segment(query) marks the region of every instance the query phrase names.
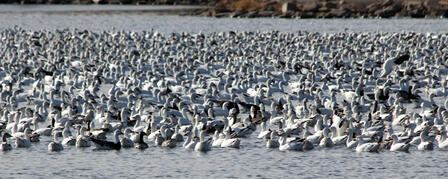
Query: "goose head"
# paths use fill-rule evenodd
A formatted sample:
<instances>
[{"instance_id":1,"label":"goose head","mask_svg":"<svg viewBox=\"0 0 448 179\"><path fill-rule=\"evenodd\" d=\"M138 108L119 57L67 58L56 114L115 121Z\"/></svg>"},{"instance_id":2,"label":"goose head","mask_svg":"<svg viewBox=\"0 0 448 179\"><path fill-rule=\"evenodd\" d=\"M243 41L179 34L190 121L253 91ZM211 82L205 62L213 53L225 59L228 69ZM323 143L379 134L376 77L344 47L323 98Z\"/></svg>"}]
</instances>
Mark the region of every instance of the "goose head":
<instances>
[{"instance_id":1,"label":"goose head","mask_svg":"<svg viewBox=\"0 0 448 179\"><path fill-rule=\"evenodd\" d=\"M115 130L114 134L115 142L115 143L119 143L120 142L119 138L119 134L120 135L124 134L119 130Z\"/></svg>"}]
</instances>

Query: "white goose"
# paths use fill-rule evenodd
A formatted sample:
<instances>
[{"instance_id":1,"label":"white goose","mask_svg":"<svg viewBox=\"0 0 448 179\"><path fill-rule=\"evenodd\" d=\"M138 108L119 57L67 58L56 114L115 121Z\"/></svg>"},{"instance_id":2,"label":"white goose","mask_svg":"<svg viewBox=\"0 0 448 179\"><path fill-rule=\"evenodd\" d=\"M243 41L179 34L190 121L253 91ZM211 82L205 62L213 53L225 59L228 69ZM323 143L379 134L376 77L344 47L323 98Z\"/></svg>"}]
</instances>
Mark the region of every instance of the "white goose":
<instances>
[{"instance_id":1,"label":"white goose","mask_svg":"<svg viewBox=\"0 0 448 179\"><path fill-rule=\"evenodd\" d=\"M79 129L79 133L76 139L76 147L90 147L91 145L91 143L89 139L85 136L86 129L84 126Z\"/></svg>"},{"instance_id":2,"label":"white goose","mask_svg":"<svg viewBox=\"0 0 448 179\"><path fill-rule=\"evenodd\" d=\"M346 147L350 149L352 149L356 147L357 146L359 141L357 140L353 140L353 136L354 134L353 129L349 128L347 129L348 133L348 137L346 141Z\"/></svg>"},{"instance_id":3,"label":"white goose","mask_svg":"<svg viewBox=\"0 0 448 179\"><path fill-rule=\"evenodd\" d=\"M447 133L446 132L443 128L442 130L436 138L436 139L438 143L438 148L441 149L447 149L448 147Z\"/></svg>"},{"instance_id":4,"label":"white goose","mask_svg":"<svg viewBox=\"0 0 448 179\"><path fill-rule=\"evenodd\" d=\"M194 150L197 151L204 152L209 151L211 147L210 146L209 142L204 140L205 136L205 132L203 131L201 131L199 137L199 141L195 146Z\"/></svg>"},{"instance_id":5,"label":"white goose","mask_svg":"<svg viewBox=\"0 0 448 179\"><path fill-rule=\"evenodd\" d=\"M231 138L231 134L230 133L231 129L229 127L225 134L225 140L221 143L221 147L226 148L239 148L240 146L240 141L242 141L238 138Z\"/></svg>"},{"instance_id":6,"label":"white goose","mask_svg":"<svg viewBox=\"0 0 448 179\"><path fill-rule=\"evenodd\" d=\"M192 135L191 132L189 132L185 135L187 135L187 138L184 143L183 146L185 149L194 150L195 147L198 141L194 139L192 139Z\"/></svg>"},{"instance_id":7,"label":"white goose","mask_svg":"<svg viewBox=\"0 0 448 179\"><path fill-rule=\"evenodd\" d=\"M225 135L222 133L218 132L218 130L216 130L213 136L213 140L212 147L220 147L222 143L225 139Z\"/></svg>"},{"instance_id":8,"label":"white goose","mask_svg":"<svg viewBox=\"0 0 448 179\"><path fill-rule=\"evenodd\" d=\"M399 151L408 152L410 147L410 144L408 143L399 143L397 135L396 136L395 134L391 136L393 140L393 142L390 148L390 151Z\"/></svg>"},{"instance_id":9,"label":"white goose","mask_svg":"<svg viewBox=\"0 0 448 179\"><path fill-rule=\"evenodd\" d=\"M295 140L288 142L287 139L287 135L286 133L282 133L279 138L280 142L279 143L279 149L280 151L284 151L291 150L298 151L302 150L303 146L303 143L294 141Z\"/></svg>"},{"instance_id":10,"label":"white goose","mask_svg":"<svg viewBox=\"0 0 448 179\"><path fill-rule=\"evenodd\" d=\"M16 137L16 139L15 143L17 148L27 148L31 146L30 136L29 136L31 132L29 128L26 128L24 132L24 136L23 138L19 137Z\"/></svg>"},{"instance_id":11,"label":"white goose","mask_svg":"<svg viewBox=\"0 0 448 179\"><path fill-rule=\"evenodd\" d=\"M420 139L421 141L419 145L417 146L418 150L433 150L433 142L428 140L427 137L427 133L425 129L424 131L422 131L420 135Z\"/></svg>"},{"instance_id":12,"label":"white goose","mask_svg":"<svg viewBox=\"0 0 448 179\"><path fill-rule=\"evenodd\" d=\"M260 126L261 126L261 129L259 135L256 137L259 139L263 139L261 138L267 139L269 139L267 138L271 136L269 135L271 132L270 130L266 130L266 123L263 121Z\"/></svg>"},{"instance_id":13,"label":"white goose","mask_svg":"<svg viewBox=\"0 0 448 179\"><path fill-rule=\"evenodd\" d=\"M69 123L67 123L66 122L65 127L62 132L63 139L62 142L63 145L76 145L76 137L71 135ZM79 134L79 130L77 130L78 135L75 136L78 136Z\"/></svg>"},{"instance_id":14,"label":"white goose","mask_svg":"<svg viewBox=\"0 0 448 179\"><path fill-rule=\"evenodd\" d=\"M362 137L359 137L358 144L356 148L356 152L378 152L379 147L379 143L375 142L364 143L364 139L363 141Z\"/></svg>"},{"instance_id":15,"label":"white goose","mask_svg":"<svg viewBox=\"0 0 448 179\"><path fill-rule=\"evenodd\" d=\"M59 142L57 142L57 137L58 133L54 133L53 137L53 141L49 143L48 147L48 151L62 151L64 149L61 143Z\"/></svg>"},{"instance_id":16,"label":"white goose","mask_svg":"<svg viewBox=\"0 0 448 179\"><path fill-rule=\"evenodd\" d=\"M278 132L274 131L270 133L270 137L267 141L266 146L266 148L275 148L279 147L280 144L279 144L278 140L275 139L275 135L277 135L277 133Z\"/></svg>"},{"instance_id":17,"label":"white goose","mask_svg":"<svg viewBox=\"0 0 448 179\"><path fill-rule=\"evenodd\" d=\"M325 127L324 130L323 134L324 136L321 140L319 144L320 147L324 148L327 147L325 148L330 148L334 146L334 144L330 137L329 136L329 131L328 127Z\"/></svg>"},{"instance_id":18,"label":"white goose","mask_svg":"<svg viewBox=\"0 0 448 179\"><path fill-rule=\"evenodd\" d=\"M131 131L129 128L126 128L124 131L124 135L120 140L121 146L124 148L132 148L134 147L134 143L130 138L129 140L129 136Z\"/></svg>"},{"instance_id":19,"label":"white goose","mask_svg":"<svg viewBox=\"0 0 448 179\"><path fill-rule=\"evenodd\" d=\"M335 126L332 126L331 129L332 135L331 139L334 144L334 145L338 146L341 145L345 145L348 137L348 135L344 135L340 136Z\"/></svg>"}]
</instances>

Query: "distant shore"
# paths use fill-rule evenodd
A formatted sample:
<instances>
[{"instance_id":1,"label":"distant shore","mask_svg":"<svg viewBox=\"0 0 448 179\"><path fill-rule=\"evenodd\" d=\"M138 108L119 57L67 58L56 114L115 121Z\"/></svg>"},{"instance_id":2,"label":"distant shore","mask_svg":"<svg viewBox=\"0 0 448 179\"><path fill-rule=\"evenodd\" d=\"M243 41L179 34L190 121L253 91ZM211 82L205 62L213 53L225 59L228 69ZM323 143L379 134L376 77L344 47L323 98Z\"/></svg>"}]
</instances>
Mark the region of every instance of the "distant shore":
<instances>
[{"instance_id":1,"label":"distant shore","mask_svg":"<svg viewBox=\"0 0 448 179\"><path fill-rule=\"evenodd\" d=\"M213 0L211 1L199 0L101 0L0 0L0 3L7 4L109 4L125 4L143 5L136 9L128 8L116 8L101 10L89 10L89 7L85 10L74 11L70 9L50 11L48 13L112 13L116 12L131 13L147 13L172 14L200 16L221 17L245 17L249 18L264 17L297 18L346 18L369 17L379 17L383 18L400 17L420 18L429 17L437 18L442 17L448 17L448 0L382 0L378 1L372 0L299 0L292 1L280 0ZM147 5L163 5L163 8L147 8ZM180 7L171 5L181 5Z\"/></svg>"}]
</instances>

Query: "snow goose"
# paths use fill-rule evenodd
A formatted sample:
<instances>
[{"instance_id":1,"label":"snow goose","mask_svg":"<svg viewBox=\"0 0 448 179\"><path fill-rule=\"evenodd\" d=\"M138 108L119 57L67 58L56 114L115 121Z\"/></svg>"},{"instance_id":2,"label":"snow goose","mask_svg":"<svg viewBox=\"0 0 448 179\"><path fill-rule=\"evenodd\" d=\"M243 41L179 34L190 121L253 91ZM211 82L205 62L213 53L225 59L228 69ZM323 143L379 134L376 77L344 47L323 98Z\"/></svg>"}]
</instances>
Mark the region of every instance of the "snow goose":
<instances>
[{"instance_id":1,"label":"snow goose","mask_svg":"<svg viewBox=\"0 0 448 179\"><path fill-rule=\"evenodd\" d=\"M45 128L40 128L38 127L38 123L37 118L35 118L33 119L34 123L34 129L33 133L34 133L44 136L51 136L53 128L51 125L50 125Z\"/></svg>"},{"instance_id":2,"label":"snow goose","mask_svg":"<svg viewBox=\"0 0 448 179\"><path fill-rule=\"evenodd\" d=\"M382 67L383 70L380 76L384 78L385 77L389 74L394 70L395 66L402 64L405 61L409 60L410 56L411 55L406 54L398 57L392 58L385 61Z\"/></svg>"},{"instance_id":3,"label":"snow goose","mask_svg":"<svg viewBox=\"0 0 448 179\"><path fill-rule=\"evenodd\" d=\"M380 146L378 142L372 142L364 143L364 139L363 141L362 137L359 137L358 140L358 144L356 148L356 152L378 152L379 146Z\"/></svg>"},{"instance_id":4,"label":"snow goose","mask_svg":"<svg viewBox=\"0 0 448 179\"><path fill-rule=\"evenodd\" d=\"M184 139L183 137L179 132L179 124L175 126L175 130L173 136L172 134L171 139L173 139L177 142L181 142L185 140Z\"/></svg>"},{"instance_id":5,"label":"snow goose","mask_svg":"<svg viewBox=\"0 0 448 179\"><path fill-rule=\"evenodd\" d=\"M61 143L59 142L57 142L57 136L60 135L59 132L58 133L54 133L53 137L53 141L48 144L48 151L62 151L64 149Z\"/></svg>"},{"instance_id":6,"label":"snow goose","mask_svg":"<svg viewBox=\"0 0 448 179\"><path fill-rule=\"evenodd\" d=\"M325 127L323 131L323 136L324 136L320 141L319 146L325 148L330 148L334 146L334 144L329 135L329 131L328 127Z\"/></svg>"},{"instance_id":7,"label":"snow goose","mask_svg":"<svg viewBox=\"0 0 448 179\"><path fill-rule=\"evenodd\" d=\"M277 148L279 147L279 143L277 139L275 139L275 135L277 135L277 133L278 132L274 131L270 133L270 138L267 140L266 144L266 148Z\"/></svg>"},{"instance_id":8,"label":"snow goose","mask_svg":"<svg viewBox=\"0 0 448 179\"><path fill-rule=\"evenodd\" d=\"M335 126L332 126L331 129L332 135L331 139L334 144L335 145L337 146L346 144L347 139L347 135L345 135L339 136L339 132L338 134L337 129Z\"/></svg>"},{"instance_id":9,"label":"snow goose","mask_svg":"<svg viewBox=\"0 0 448 179\"><path fill-rule=\"evenodd\" d=\"M346 143L346 147L350 149L352 149L356 147L357 146L359 141L355 140L353 140L354 134L353 129L349 128L347 129L348 133L348 137Z\"/></svg>"},{"instance_id":10,"label":"snow goose","mask_svg":"<svg viewBox=\"0 0 448 179\"><path fill-rule=\"evenodd\" d=\"M421 132L420 135L420 139L421 141L419 145L417 146L418 150L433 150L433 142L431 141L427 138L428 136L427 137L428 132Z\"/></svg>"},{"instance_id":11,"label":"snow goose","mask_svg":"<svg viewBox=\"0 0 448 179\"><path fill-rule=\"evenodd\" d=\"M201 131L199 137L199 141L195 146L194 150L196 151L205 152L210 150L211 149L209 141L207 141L203 138L205 138L205 131Z\"/></svg>"},{"instance_id":12,"label":"snow goose","mask_svg":"<svg viewBox=\"0 0 448 179\"><path fill-rule=\"evenodd\" d=\"M399 143L398 141L398 137L396 135L392 135L393 142L391 146L390 147L390 151L399 151L408 152L410 147L410 144L408 143Z\"/></svg>"},{"instance_id":13,"label":"snow goose","mask_svg":"<svg viewBox=\"0 0 448 179\"><path fill-rule=\"evenodd\" d=\"M132 131L128 128L127 127L124 131L124 135L120 140L121 146L124 148L130 148L134 147L134 143L130 138L129 140L129 136L131 132Z\"/></svg>"},{"instance_id":14,"label":"snow goose","mask_svg":"<svg viewBox=\"0 0 448 179\"><path fill-rule=\"evenodd\" d=\"M15 143L17 148L27 148L31 146L30 136L29 136L31 132L29 128L26 128L24 132L24 136L23 138L19 137L16 137L16 139Z\"/></svg>"},{"instance_id":15,"label":"snow goose","mask_svg":"<svg viewBox=\"0 0 448 179\"><path fill-rule=\"evenodd\" d=\"M261 126L261 129L259 135L256 137L259 139L263 139L261 138L268 139L268 137L270 137L271 130L266 130L266 123L263 121L260 126Z\"/></svg>"},{"instance_id":16,"label":"snow goose","mask_svg":"<svg viewBox=\"0 0 448 179\"><path fill-rule=\"evenodd\" d=\"M76 147L80 148L81 147L90 147L91 145L90 141L85 135L86 129L83 125L79 130L78 137L77 135L76 142Z\"/></svg>"},{"instance_id":17,"label":"snow goose","mask_svg":"<svg viewBox=\"0 0 448 179\"><path fill-rule=\"evenodd\" d=\"M185 149L194 150L195 147L198 142L197 139L193 138L192 139L192 134L191 132L187 132L185 135L187 136L187 138L184 143L183 146Z\"/></svg>"},{"instance_id":18,"label":"snow goose","mask_svg":"<svg viewBox=\"0 0 448 179\"><path fill-rule=\"evenodd\" d=\"M221 147L234 148L239 148L240 146L240 141L242 141L238 138L231 138L231 129L229 126L225 134L225 140L221 143Z\"/></svg>"},{"instance_id":19,"label":"snow goose","mask_svg":"<svg viewBox=\"0 0 448 179\"><path fill-rule=\"evenodd\" d=\"M279 141L280 139L279 146L279 150L281 151L285 151L290 150L299 151L303 150L303 143L298 141L294 140L288 142L287 139L287 134L283 132L284 133L280 134Z\"/></svg>"},{"instance_id":20,"label":"snow goose","mask_svg":"<svg viewBox=\"0 0 448 179\"><path fill-rule=\"evenodd\" d=\"M222 143L225 139L225 135L222 133L221 133L217 130L216 130L213 136L213 140L212 147L220 147Z\"/></svg>"},{"instance_id":21,"label":"snow goose","mask_svg":"<svg viewBox=\"0 0 448 179\"><path fill-rule=\"evenodd\" d=\"M67 123L66 122L65 127L62 132L63 139L62 142L63 145L76 145L76 137L71 135L69 123ZM77 133L79 133L79 130L77 130Z\"/></svg>"},{"instance_id":22,"label":"snow goose","mask_svg":"<svg viewBox=\"0 0 448 179\"><path fill-rule=\"evenodd\" d=\"M448 143L446 130L444 129L442 129L442 130L436 138L436 141L437 139L439 149L447 149L448 147Z\"/></svg>"}]
</instances>

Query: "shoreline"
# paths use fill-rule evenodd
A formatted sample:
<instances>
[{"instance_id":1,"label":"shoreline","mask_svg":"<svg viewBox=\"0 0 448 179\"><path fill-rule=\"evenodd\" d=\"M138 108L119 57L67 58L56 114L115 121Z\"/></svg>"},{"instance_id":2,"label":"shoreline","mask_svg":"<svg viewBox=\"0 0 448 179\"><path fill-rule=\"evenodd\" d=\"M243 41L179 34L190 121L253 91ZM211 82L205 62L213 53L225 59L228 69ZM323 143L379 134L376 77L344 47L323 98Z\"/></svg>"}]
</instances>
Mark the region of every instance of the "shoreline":
<instances>
[{"instance_id":1,"label":"shoreline","mask_svg":"<svg viewBox=\"0 0 448 179\"><path fill-rule=\"evenodd\" d=\"M448 17L448 1L444 0L391 0L375 1L369 0L365 1L355 0L320 1L312 0L299 0L292 2L253 0L239 0L235 1L227 0L223 0L193 3L187 4L182 1L153 1L152 5L135 1L125 1L130 3L121 3L120 0L109 0L107 4L101 3L101 1L92 1L89 3L82 3L82 1L75 1L68 3L48 3L43 4L36 1L28 1L21 4L8 4L0 5L0 13L105 13L145 13L170 14L215 17L235 17L254 18L265 17L288 18L398 18L433 18ZM36 10L32 7L38 7L42 5L52 7L44 10L38 9ZM73 9L73 6L81 6L83 8ZM15 8L12 11L9 7ZM120 3L113 3L116 1Z\"/></svg>"}]
</instances>

